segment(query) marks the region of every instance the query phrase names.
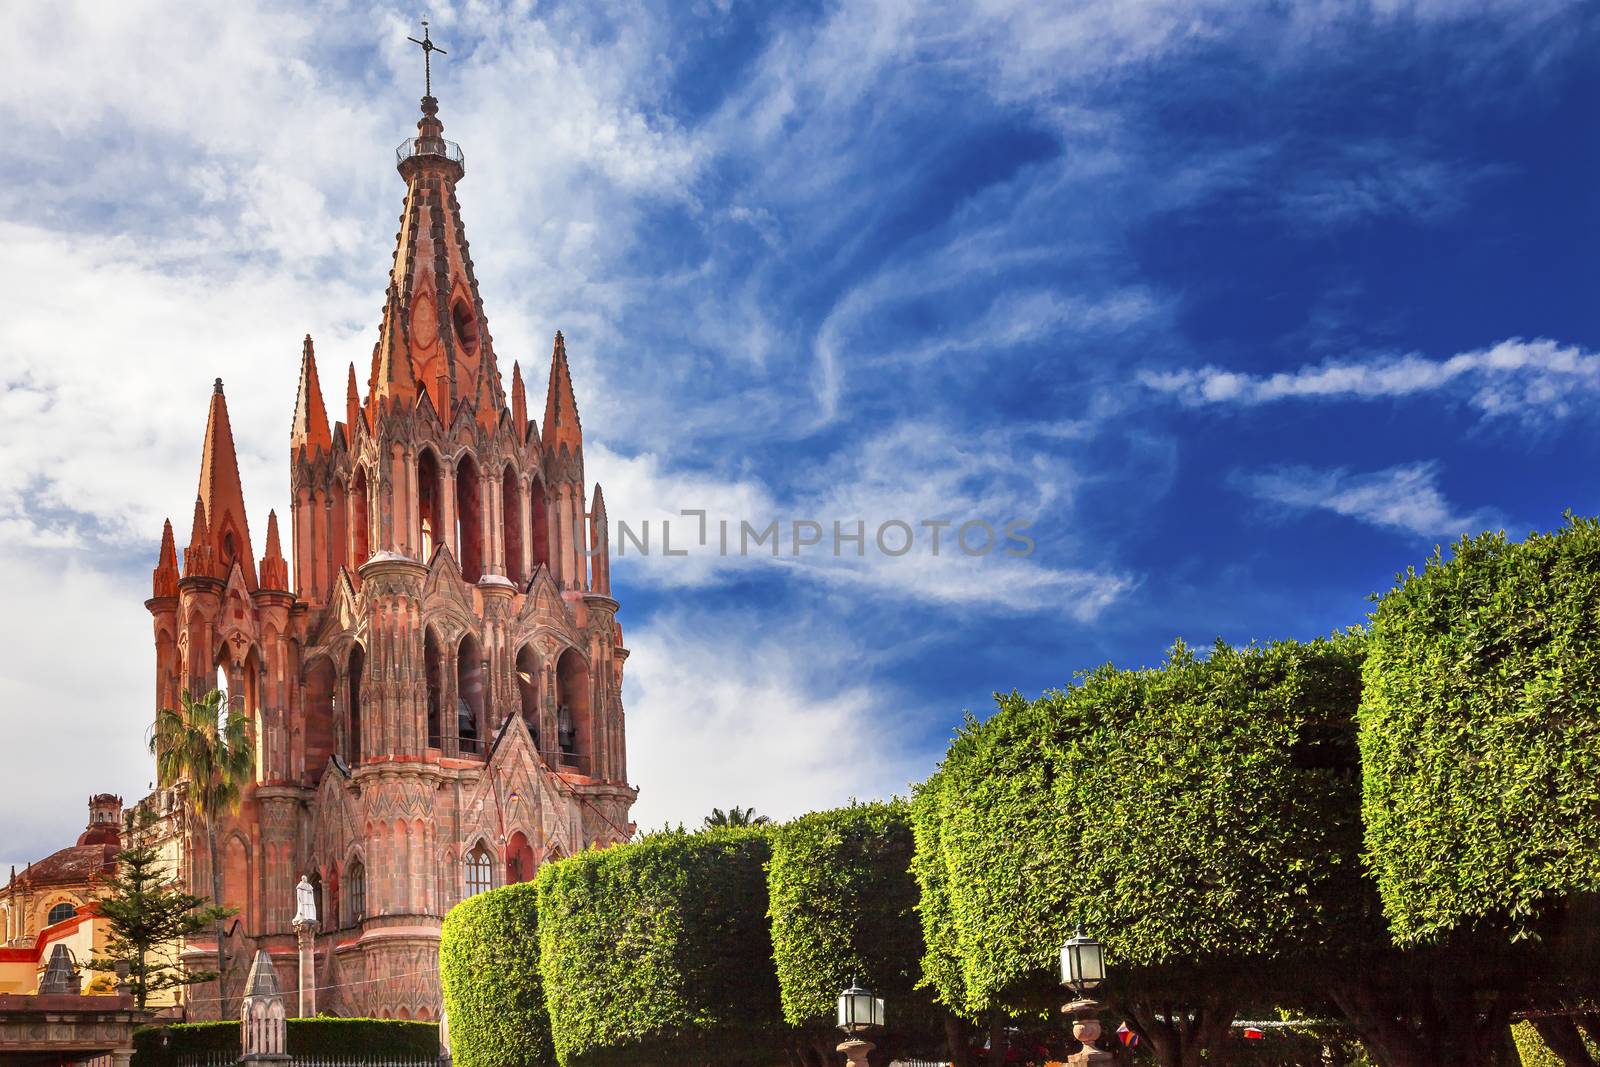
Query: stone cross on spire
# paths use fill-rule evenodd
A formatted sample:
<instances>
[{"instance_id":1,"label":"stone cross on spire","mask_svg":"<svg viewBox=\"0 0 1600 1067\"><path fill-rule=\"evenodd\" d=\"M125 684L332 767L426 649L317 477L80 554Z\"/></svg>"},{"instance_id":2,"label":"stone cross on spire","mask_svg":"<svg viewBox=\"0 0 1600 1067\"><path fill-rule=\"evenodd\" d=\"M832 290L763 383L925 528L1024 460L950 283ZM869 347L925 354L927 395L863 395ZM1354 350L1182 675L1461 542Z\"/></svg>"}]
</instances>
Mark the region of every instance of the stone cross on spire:
<instances>
[{"instance_id":1,"label":"stone cross on spire","mask_svg":"<svg viewBox=\"0 0 1600 1067\"><path fill-rule=\"evenodd\" d=\"M420 40L408 36L408 40L419 45L423 51L425 63L425 95L431 98L431 53L436 52L442 55L449 54L431 41L428 20L424 18L421 22L424 32L424 38Z\"/></svg>"}]
</instances>

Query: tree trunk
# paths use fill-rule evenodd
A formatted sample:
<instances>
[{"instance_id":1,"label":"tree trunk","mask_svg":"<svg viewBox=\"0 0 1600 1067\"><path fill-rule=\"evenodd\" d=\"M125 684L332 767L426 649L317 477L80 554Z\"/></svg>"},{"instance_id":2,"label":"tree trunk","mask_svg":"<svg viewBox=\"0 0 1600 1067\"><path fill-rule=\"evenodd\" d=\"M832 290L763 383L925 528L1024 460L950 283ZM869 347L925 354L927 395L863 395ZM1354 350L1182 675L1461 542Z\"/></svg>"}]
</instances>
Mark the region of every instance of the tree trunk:
<instances>
[{"instance_id":1,"label":"tree trunk","mask_svg":"<svg viewBox=\"0 0 1600 1067\"><path fill-rule=\"evenodd\" d=\"M1384 1067L1461 1067L1469 1064L1484 1067L1516 1062L1506 1053L1512 998L1503 991L1481 1010L1474 990L1464 982L1430 976L1388 985L1372 976L1357 976L1330 989L1330 995L1372 1056Z\"/></svg>"},{"instance_id":2,"label":"tree trunk","mask_svg":"<svg viewBox=\"0 0 1600 1067\"><path fill-rule=\"evenodd\" d=\"M225 985L226 979L225 937L224 918L219 915L215 922L217 970L218 1019L228 1019ZM222 895L222 873L220 868L214 820L208 818L206 824L213 894L213 905L219 908L223 906Z\"/></svg>"},{"instance_id":3,"label":"tree trunk","mask_svg":"<svg viewBox=\"0 0 1600 1067\"><path fill-rule=\"evenodd\" d=\"M1140 1035L1149 1045L1151 1053L1162 1067L1199 1067L1203 1063L1218 1064L1226 1062L1227 1052L1226 1039L1236 1010L1231 1003L1216 998L1192 1010L1180 1009L1168 1004L1158 1007L1149 1001L1134 1000L1118 1004L1132 1020Z\"/></svg>"},{"instance_id":4,"label":"tree trunk","mask_svg":"<svg viewBox=\"0 0 1600 1067\"><path fill-rule=\"evenodd\" d=\"M945 1013L943 1023L951 1064L955 1067L978 1067L973 1061L967 1029L957 1017L949 1013Z\"/></svg>"},{"instance_id":5,"label":"tree trunk","mask_svg":"<svg viewBox=\"0 0 1600 1067\"><path fill-rule=\"evenodd\" d=\"M1574 1020L1569 1016L1548 1016L1529 1019L1543 1042L1556 1057L1560 1059L1564 1067L1596 1067L1596 1062L1590 1054Z\"/></svg>"},{"instance_id":6,"label":"tree trunk","mask_svg":"<svg viewBox=\"0 0 1600 1067\"><path fill-rule=\"evenodd\" d=\"M991 1013L989 1032L989 1050L987 1058L987 1067L1003 1067L1007 1050L1007 1045L1004 1027L1004 1019L997 1009Z\"/></svg>"}]
</instances>

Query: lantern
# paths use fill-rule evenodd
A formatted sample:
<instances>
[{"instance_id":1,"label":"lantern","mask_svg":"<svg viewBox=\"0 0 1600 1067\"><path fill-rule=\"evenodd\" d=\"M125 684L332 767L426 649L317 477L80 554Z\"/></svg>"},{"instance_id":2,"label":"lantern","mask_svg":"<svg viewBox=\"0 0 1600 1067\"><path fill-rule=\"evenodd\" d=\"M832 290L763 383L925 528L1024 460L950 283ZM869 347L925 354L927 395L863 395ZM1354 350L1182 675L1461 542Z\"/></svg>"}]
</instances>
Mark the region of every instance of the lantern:
<instances>
[{"instance_id":1,"label":"lantern","mask_svg":"<svg viewBox=\"0 0 1600 1067\"><path fill-rule=\"evenodd\" d=\"M884 1000L875 996L868 990L853 982L851 987L842 992L838 999L838 1027L849 1034L855 1034L883 1026L885 1017Z\"/></svg>"},{"instance_id":2,"label":"lantern","mask_svg":"<svg viewBox=\"0 0 1600 1067\"><path fill-rule=\"evenodd\" d=\"M1072 988L1080 994L1085 994L1101 985L1106 977L1102 946L1098 941L1079 932L1064 943L1061 952L1061 983Z\"/></svg>"}]
</instances>

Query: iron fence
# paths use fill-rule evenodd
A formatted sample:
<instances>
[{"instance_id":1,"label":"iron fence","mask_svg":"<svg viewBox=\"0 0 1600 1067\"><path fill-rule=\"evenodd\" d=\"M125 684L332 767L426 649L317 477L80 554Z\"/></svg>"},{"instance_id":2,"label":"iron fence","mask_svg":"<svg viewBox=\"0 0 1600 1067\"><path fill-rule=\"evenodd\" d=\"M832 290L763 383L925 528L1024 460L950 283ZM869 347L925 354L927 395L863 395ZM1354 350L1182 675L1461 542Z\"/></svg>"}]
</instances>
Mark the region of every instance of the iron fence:
<instances>
[{"instance_id":1,"label":"iron fence","mask_svg":"<svg viewBox=\"0 0 1600 1067\"><path fill-rule=\"evenodd\" d=\"M419 1056L329 1055L309 1056L293 1054L285 1067L449 1067L449 1057ZM222 1052L181 1054L173 1059L174 1067L235 1067L240 1061L239 1055Z\"/></svg>"}]
</instances>

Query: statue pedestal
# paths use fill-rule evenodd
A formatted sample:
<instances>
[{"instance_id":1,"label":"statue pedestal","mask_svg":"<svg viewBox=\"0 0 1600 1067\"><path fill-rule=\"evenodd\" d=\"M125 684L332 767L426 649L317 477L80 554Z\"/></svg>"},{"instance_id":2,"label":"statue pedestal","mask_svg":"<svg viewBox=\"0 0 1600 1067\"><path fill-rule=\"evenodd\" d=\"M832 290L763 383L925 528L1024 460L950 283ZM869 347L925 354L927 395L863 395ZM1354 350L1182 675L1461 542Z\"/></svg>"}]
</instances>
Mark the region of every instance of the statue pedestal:
<instances>
[{"instance_id":1,"label":"statue pedestal","mask_svg":"<svg viewBox=\"0 0 1600 1067\"><path fill-rule=\"evenodd\" d=\"M856 1038L851 1038L838 1045L836 1050L845 1054L849 1067L868 1067L868 1059L870 1052L876 1047L873 1043Z\"/></svg>"},{"instance_id":2,"label":"statue pedestal","mask_svg":"<svg viewBox=\"0 0 1600 1067\"><path fill-rule=\"evenodd\" d=\"M1112 1053L1095 1048L1092 1043L1101 1037L1102 1027L1094 1015L1100 1007L1099 1003L1089 998L1085 998L1068 1003L1061 1011L1073 1019L1073 1035L1083 1046L1080 1051L1068 1057L1065 1063L1070 1067L1109 1067L1115 1059Z\"/></svg>"},{"instance_id":3,"label":"statue pedestal","mask_svg":"<svg viewBox=\"0 0 1600 1067\"><path fill-rule=\"evenodd\" d=\"M293 923L297 937L299 968L298 995L298 1018L308 1018L316 1016L315 966L314 958L317 923L313 920L298 919Z\"/></svg>"}]
</instances>

